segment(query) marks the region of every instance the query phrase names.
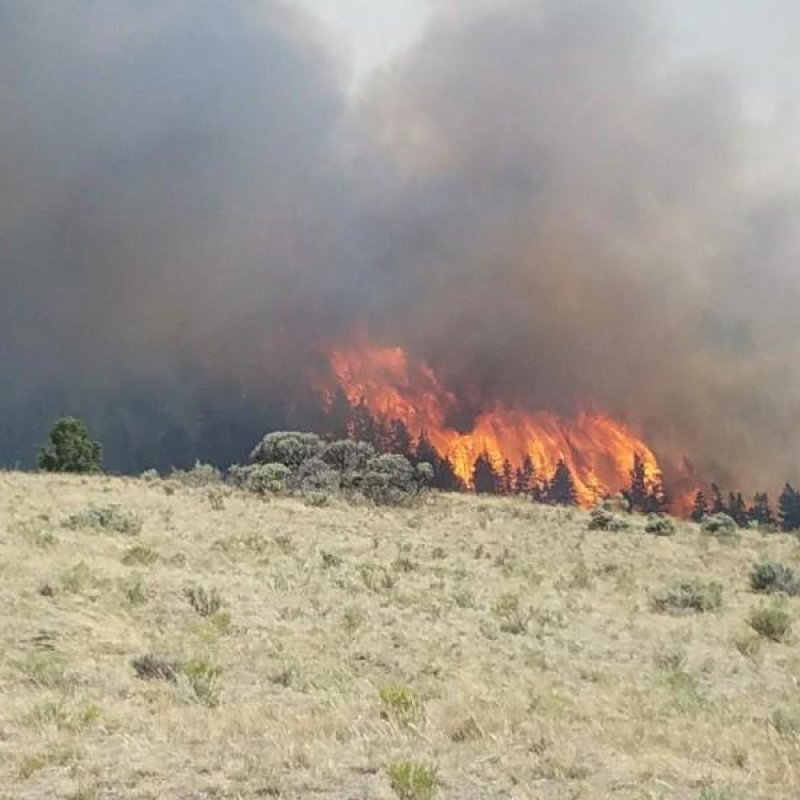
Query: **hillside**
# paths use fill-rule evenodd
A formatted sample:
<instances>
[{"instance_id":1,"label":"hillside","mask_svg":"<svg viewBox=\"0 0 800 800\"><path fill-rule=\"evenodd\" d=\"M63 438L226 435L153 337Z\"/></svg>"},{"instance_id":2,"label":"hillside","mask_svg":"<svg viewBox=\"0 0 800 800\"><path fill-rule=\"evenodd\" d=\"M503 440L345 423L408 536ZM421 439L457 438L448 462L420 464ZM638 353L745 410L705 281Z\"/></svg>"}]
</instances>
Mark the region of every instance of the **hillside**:
<instances>
[{"instance_id":1,"label":"hillside","mask_svg":"<svg viewBox=\"0 0 800 800\"><path fill-rule=\"evenodd\" d=\"M747 623L753 611L776 601L751 592L748 575L756 562L777 561L800 571L800 543L792 536L750 532L726 541L683 523L673 538L648 535L637 517L633 531L589 531L587 513L510 500L434 495L414 510L354 507L337 500L321 508L282 498L267 500L225 487L188 487L174 482L1 473L0 478L0 798L376 798L424 798L435 781L435 796L460 800L507 798L769 800L800 797L800 624L781 642L760 635ZM678 615L656 610L653 598L674 582L697 577L722 584L721 609ZM788 613L800 620L800 598L782 600ZM405 762L436 768L436 775L409 767Z\"/></svg>"}]
</instances>

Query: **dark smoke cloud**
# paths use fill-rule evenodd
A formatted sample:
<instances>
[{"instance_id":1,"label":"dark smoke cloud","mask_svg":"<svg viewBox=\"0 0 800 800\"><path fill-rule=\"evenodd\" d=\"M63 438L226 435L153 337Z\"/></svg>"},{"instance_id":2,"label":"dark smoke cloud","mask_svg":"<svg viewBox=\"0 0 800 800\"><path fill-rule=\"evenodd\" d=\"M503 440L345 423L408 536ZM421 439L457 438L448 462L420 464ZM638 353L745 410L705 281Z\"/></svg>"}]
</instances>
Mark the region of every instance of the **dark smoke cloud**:
<instances>
[{"instance_id":1,"label":"dark smoke cloud","mask_svg":"<svg viewBox=\"0 0 800 800\"><path fill-rule=\"evenodd\" d=\"M315 421L307 380L319 342L340 339L359 325L430 360L464 400L466 413L496 399L570 412L581 405L597 404L641 427L668 460L689 456L699 472L742 487L800 478L796 362L798 346L798 202L790 168L767 170L768 157L785 145L780 133L746 120L740 87L717 68L681 63L671 55L665 15L651 2L566 0L442 3L425 40L372 81L355 103L348 99L331 47L313 21L281 2L192 0L41 3L0 1L0 461L29 460L51 416L68 411L87 415L105 432L115 466L127 469L198 455L236 458L269 423Z\"/></svg>"}]
</instances>

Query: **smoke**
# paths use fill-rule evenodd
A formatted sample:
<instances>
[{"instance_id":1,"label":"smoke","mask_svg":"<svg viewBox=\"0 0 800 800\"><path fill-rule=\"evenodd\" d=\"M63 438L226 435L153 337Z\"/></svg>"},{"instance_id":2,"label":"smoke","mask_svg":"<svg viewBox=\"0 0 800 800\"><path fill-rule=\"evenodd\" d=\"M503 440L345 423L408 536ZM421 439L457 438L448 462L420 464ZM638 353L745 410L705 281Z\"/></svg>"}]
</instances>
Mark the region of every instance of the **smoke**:
<instances>
[{"instance_id":1,"label":"smoke","mask_svg":"<svg viewBox=\"0 0 800 800\"><path fill-rule=\"evenodd\" d=\"M46 3L0 0L0 461L29 461L52 416L80 412L104 432L115 466L128 469L200 455L235 458L271 423L315 421L307 376L319 368L315 347L361 327L430 361L463 401L466 414L496 400L567 412L595 404L641 428L658 453L675 465L687 456L699 474L746 487L800 478L798 379L798 199L786 128L754 121L746 114L744 85L717 66L679 60L669 40L667 8L654 2L566 0L441 3L423 41L374 78L354 100L324 31L292 6L277 2L190 0Z\"/></svg>"}]
</instances>

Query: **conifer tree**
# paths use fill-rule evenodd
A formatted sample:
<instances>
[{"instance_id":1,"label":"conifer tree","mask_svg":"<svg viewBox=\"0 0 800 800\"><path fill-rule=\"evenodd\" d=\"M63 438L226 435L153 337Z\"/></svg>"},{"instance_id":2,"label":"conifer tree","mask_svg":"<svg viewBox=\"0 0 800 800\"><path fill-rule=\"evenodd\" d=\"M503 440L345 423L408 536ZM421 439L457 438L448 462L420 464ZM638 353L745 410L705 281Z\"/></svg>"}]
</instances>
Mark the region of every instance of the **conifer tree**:
<instances>
[{"instance_id":1,"label":"conifer tree","mask_svg":"<svg viewBox=\"0 0 800 800\"><path fill-rule=\"evenodd\" d=\"M494 467L491 458L485 449L484 452L479 455L474 463L472 475L472 482L476 493L481 494L498 494L501 484L501 479Z\"/></svg>"},{"instance_id":2,"label":"conifer tree","mask_svg":"<svg viewBox=\"0 0 800 800\"><path fill-rule=\"evenodd\" d=\"M535 488L535 469L533 461L530 455L526 455L523 461L522 467L517 470L515 480L515 493L523 495L529 495L533 493Z\"/></svg>"},{"instance_id":3,"label":"conifer tree","mask_svg":"<svg viewBox=\"0 0 800 800\"><path fill-rule=\"evenodd\" d=\"M404 421L399 419L394 419L390 425L390 430L391 452L395 454L402 455L412 461L413 445L412 437Z\"/></svg>"},{"instance_id":4,"label":"conifer tree","mask_svg":"<svg viewBox=\"0 0 800 800\"><path fill-rule=\"evenodd\" d=\"M646 511L648 508L648 501L649 489L645 465L640 455L637 452L634 456L634 461L633 466L630 472L630 482L628 488L623 493L627 498L631 511Z\"/></svg>"},{"instance_id":5,"label":"conifer tree","mask_svg":"<svg viewBox=\"0 0 800 800\"><path fill-rule=\"evenodd\" d=\"M745 502L741 493L736 493L730 492L728 502L728 513L740 527L746 527L748 523L748 516Z\"/></svg>"},{"instance_id":6,"label":"conifer tree","mask_svg":"<svg viewBox=\"0 0 800 800\"><path fill-rule=\"evenodd\" d=\"M748 516L749 520L759 525L768 527L775 525L775 517L769 502L769 498L767 493L757 493L754 496L753 503L748 511Z\"/></svg>"},{"instance_id":7,"label":"conifer tree","mask_svg":"<svg viewBox=\"0 0 800 800\"><path fill-rule=\"evenodd\" d=\"M779 513L783 531L794 531L800 529L800 493L790 484L787 482L779 498Z\"/></svg>"},{"instance_id":8,"label":"conifer tree","mask_svg":"<svg viewBox=\"0 0 800 800\"><path fill-rule=\"evenodd\" d=\"M695 496L690 517L694 522L700 522L708 514L708 503L705 494L702 490L698 490Z\"/></svg>"},{"instance_id":9,"label":"conifer tree","mask_svg":"<svg viewBox=\"0 0 800 800\"><path fill-rule=\"evenodd\" d=\"M577 505L577 493L572 475L567 465L563 459L560 459L557 465L552 478L549 482L547 496L549 502L558 505Z\"/></svg>"},{"instance_id":10,"label":"conifer tree","mask_svg":"<svg viewBox=\"0 0 800 800\"><path fill-rule=\"evenodd\" d=\"M507 495L512 495L514 492L515 481L514 480L514 471L510 461L506 458L503 462L500 477L500 485L501 493Z\"/></svg>"},{"instance_id":11,"label":"conifer tree","mask_svg":"<svg viewBox=\"0 0 800 800\"><path fill-rule=\"evenodd\" d=\"M448 459L441 456L427 437L426 433L422 430L413 455L413 462L418 463L427 462L434 468L434 478L430 485L434 488L443 491L464 491L465 487L463 481L458 477L452 464Z\"/></svg>"},{"instance_id":12,"label":"conifer tree","mask_svg":"<svg viewBox=\"0 0 800 800\"><path fill-rule=\"evenodd\" d=\"M720 488L716 483L712 483L711 488L712 494L710 512L712 514L727 513L727 509L723 500Z\"/></svg>"}]
</instances>

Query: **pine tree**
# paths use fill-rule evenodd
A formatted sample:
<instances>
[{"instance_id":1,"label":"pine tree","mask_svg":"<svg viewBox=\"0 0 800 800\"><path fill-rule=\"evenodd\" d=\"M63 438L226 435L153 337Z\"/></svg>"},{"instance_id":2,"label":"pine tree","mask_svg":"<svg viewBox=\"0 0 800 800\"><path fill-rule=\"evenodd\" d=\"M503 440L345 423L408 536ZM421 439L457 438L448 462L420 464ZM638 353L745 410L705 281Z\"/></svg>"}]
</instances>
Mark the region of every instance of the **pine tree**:
<instances>
[{"instance_id":1,"label":"pine tree","mask_svg":"<svg viewBox=\"0 0 800 800\"><path fill-rule=\"evenodd\" d=\"M374 418L369 410L363 397L362 397L358 404L351 409L348 430L350 437L358 441L363 441L375 446L378 438L378 426Z\"/></svg>"},{"instance_id":2,"label":"pine tree","mask_svg":"<svg viewBox=\"0 0 800 800\"><path fill-rule=\"evenodd\" d=\"M572 475L567 465L563 459L560 459L557 465L553 476L548 485L548 501L557 505L577 505L577 493Z\"/></svg>"},{"instance_id":3,"label":"pine tree","mask_svg":"<svg viewBox=\"0 0 800 800\"><path fill-rule=\"evenodd\" d=\"M514 470L509 460L505 459L502 465L500 477L500 485L501 493L507 495L512 495L514 492Z\"/></svg>"},{"instance_id":4,"label":"pine tree","mask_svg":"<svg viewBox=\"0 0 800 800\"><path fill-rule=\"evenodd\" d=\"M700 522L708 514L708 505L706 497L702 490L698 490L694 499L690 519L696 522Z\"/></svg>"},{"instance_id":5,"label":"pine tree","mask_svg":"<svg viewBox=\"0 0 800 800\"><path fill-rule=\"evenodd\" d=\"M525 495L529 495L533 493L535 486L535 469L533 461L530 455L526 455L523 461L522 467L517 470L515 480L515 485L514 489L517 494Z\"/></svg>"},{"instance_id":6,"label":"pine tree","mask_svg":"<svg viewBox=\"0 0 800 800\"><path fill-rule=\"evenodd\" d=\"M647 513L663 514L669 509L669 500L662 482L659 478L659 480L654 480L649 483L648 488L644 511Z\"/></svg>"},{"instance_id":7,"label":"pine tree","mask_svg":"<svg viewBox=\"0 0 800 800\"><path fill-rule=\"evenodd\" d=\"M412 437L405 423L399 419L394 419L390 425L390 434L391 452L395 454L402 455L412 461L413 445Z\"/></svg>"},{"instance_id":8,"label":"pine tree","mask_svg":"<svg viewBox=\"0 0 800 800\"><path fill-rule=\"evenodd\" d=\"M648 501L649 489L645 465L640 455L637 452L634 456L634 461L633 466L630 472L630 483L627 489L623 494L627 497L631 511L646 511L648 507Z\"/></svg>"},{"instance_id":9,"label":"pine tree","mask_svg":"<svg viewBox=\"0 0 800 800\"><path fill-rule=\"evenodd\" d=\"M746 527L748 523L748 516L745 502L741 493L737 493L729 492L728 507L727 512L740 527Z\"/></svg>"},{"instance_id":10,"label":"pine tree","mask_svg":"<svg viewBox=\"0 0 800 800\"><path fill-rule=\"evenodd\" d=\"M427 462L434 468L434 478L430 485L435 489L448 492L457 492L465 490L464 482L458 477L452 464L448 459L441 456L427 437L425 431L421 433L411 460L415 463Z\"/></svg>"},{"instance_id":11,"label":"pine tree","mask_svg":"<svg viewBox=\"0 0 800 800\"><path fill-rule=\"evenodd\" d=\"M783 531L794 531L800 529L800 493L790 484L787 482L779 498L779 514Z\"/></svg>"},{"instance_id":12,"label":"pine tree","mask_svg":"<svg viewBox=\"0 0 800 800\"><path fill-rule=\"evenodd\" d=\"M721 495L721 491L719 487L716 483L711 483L712 498L710 512L712 514L727 513L727 509Z\"/></svg>"},{"instance_id":13,"label":"pine tree","mask_svg":"<svg viewBox=\"0 0 800 800\"><path fill-rule=\"evenodd\" d=\"M757 493L754 496L753 504L748 511L748 517L750 521L762 526L769 527L775 525L775 517L769 502L769 498L767 493Z\"/></svg>"},{"instance_id":14,"label":"pine tree","mask_svg":"<svg viewBox=\"0 0 800 800\"><path fill-rule=\"evenodd\" d=\"M484 450L482 454L478 456L473 466L472 479L475 492L479 494L497 494L500 488L501 481L500 477L495 469L488 452Z\"/></svg>"}]
</instances>

